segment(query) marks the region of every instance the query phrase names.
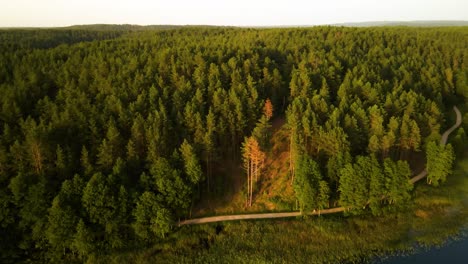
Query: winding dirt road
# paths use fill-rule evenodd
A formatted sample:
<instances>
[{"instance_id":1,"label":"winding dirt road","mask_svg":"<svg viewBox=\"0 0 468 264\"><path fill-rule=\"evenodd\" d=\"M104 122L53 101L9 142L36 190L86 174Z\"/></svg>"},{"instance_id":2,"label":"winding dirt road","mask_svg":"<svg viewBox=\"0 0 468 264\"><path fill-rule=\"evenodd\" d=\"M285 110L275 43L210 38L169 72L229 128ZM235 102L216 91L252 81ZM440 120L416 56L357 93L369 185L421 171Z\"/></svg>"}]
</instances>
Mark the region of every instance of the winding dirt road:
<instances>
[{"instance_id":1,"label":"winding dirt road","mask_svg":"<svg viewBox=\"0 0 468 264\"><path fill-rule=\"evenodd\" d=\"M181 221L177 224L180 226L187 225L209 223L215 222L230 221L252 219L267 219L280 218L295 217L300 216L304 213L298 211L294 212L272 213L247 214L239 215L229 215L217 216L198 218ZM459 127L462 121L462 116L458 108L455 105L453 108L456 114L456 122L454 126L445 131L441 138L440 143L441 145L445 145L448 139L448 137L453 131ZM303 214L310 215L315 215L330 214L334 213L343 212L347 208L341 207L334 208L326 209L319 211L306 212ZM427 176L427 172L425 168L423 171L411 179L410 182L414 184L416 182L422 179Z\"/></svg>"}]
</instances>

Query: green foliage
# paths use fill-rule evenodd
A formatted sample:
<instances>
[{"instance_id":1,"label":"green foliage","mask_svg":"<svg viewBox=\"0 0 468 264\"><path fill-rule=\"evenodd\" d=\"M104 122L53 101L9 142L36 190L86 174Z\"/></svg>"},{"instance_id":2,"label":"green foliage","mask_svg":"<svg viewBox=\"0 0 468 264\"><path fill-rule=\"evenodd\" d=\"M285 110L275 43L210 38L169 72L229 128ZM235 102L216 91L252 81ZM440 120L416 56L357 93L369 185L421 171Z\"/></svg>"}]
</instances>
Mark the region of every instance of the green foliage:
<instances>
[{"instance_id":1,"label":"green foliage","mask_svg":"<svg viewBox=\"0 0 468 264\"><path fill-rule=\"evenodd\" d=\"M87 184L83 191L82 200L82 204L84 209L92 227L100 231L106 240L99 246L104 250L119 249L124 248L125 242L125 238L128 234L129 212L128 194L124 186L120 185L116 182L115 176L111 174L106 176L100 173L95 173Z\"/></svg>"},{"instance_id":2,"label":"green foliage","mask_svg":"<svg viewBox=\"0 0 468 264\"><path fill-rule=\"evenodd\" d=\"M385 196L385 187L387 175L384 174L382 167L378 162L375 156L371 156L371 161L372 165L370 178L369 189L369 206L371 210L373 215L379 215L381 212L381 205L383 201L386 197ZM389 158L384 161L391 161ZM406 184L408 184L408 180L406 180ZM386 162L383 166L385 167Z\"/></svg>"},{"instance_id":3,"label":"green foliage","mask_svg":"<svg viewBox=\"0 0 468 264\"><path fill-rule=\"evenodd\" d=\"M351 212L359 212L359 209L364 208L367 204L369 197L370 180L375 169L375 164L370 157L358 156L355 164L347 163L344 168L340 170L340 183L339 187L340 197L340 204L347 208L358 209Z\"/></svg>"},{"instance_id":4,"label":"green foliage","mask_svg":"<svg viewBox=\"0 0 468 264\"><path fill-rule=\"evenodd\" d=\"M340 194L340 204L351 209L353 213L359 213L360 209L368 205L374 215L381 215L385 202L391 205L395 208L404 207L411 197L410 192L414 186L410 182L411 171L407 162L400 160L396 162L388 158L384 160L383 164L380 164L376 157L372 155L367 157L362 156L358 156L355 163L349 163L340 171L341 175L339 188Z\"/></svg>"},{"instance_id":5,"label":"green foliage","mask_svg":"<svg viewBox=\"0 0 468 264\"><path fill-rule=\"evenodd\" d=\"M384 159L384 168L385 182L384 180L385 199L391 204L403 205L409 201L411 197L410 192L413 188L413 186L410 182L411 172L410 168L407 162L399 160L400 161L395 162L390 159Z\"/></svg>"},{"instance_id":6,"label":"green foliage","mask_svg":"<svg viewBox=\"0 0 468 264\"><path fill-rule=\"evenodd\" d=\"M170 166L168 160L161 158L152 165L150 169L151 175L151 188L150 190L159 192L164 197L164 201L168 204L168 206L176 211L183 211L189 207L191 199L190 198L190 193L191 189L189 185L187 185L182 176L181 171Z\"/></svg>"},{"instance_id":7,"label":"green foliage","mask_svg":"<svg viewBox=\"0 0 468 264\"><path fill-rule=\"evenodd\" d=\"M84 182L78 174L73 179L64 181L59 193L52 202L51 208L49 208L48 221L45 237L47 238L49 244L59 252L62 253L67 249L71 249L72 247L75 231L82 215L81 202L82 193L84 188Z\"/></svg>"},{"instance_id":8,"label":"green foliage","mask_svg":"<svg viewBox=\"0 0 468 264\"><path fill-rule=\"evenodd\" d=\"M83 259L87 259L94 252L96 247L95 243L95 233L88 227L86 225L82 219L80 219L76 228L76 233L73 240L72 245L72 247L73 251L78 253Z\"/></svg>"},{"instance_id":9,"label":"green foliage","mask_svg":"<svg viewBox=\"0 0 468 264\"><path fill-rule=\"evenodd\" d=\"M465 68L465 71L459 71L457 75L456 76L456 90L457 94L462 96L466 99L468 99L468 72Z\"/></svg>"},{"instance_id":10,"label":"green foliage","mask_svg":"<svg viewBox=\"0 0 468 264\"><path fill-rule=\"evenodd\" d=\"M144 192L140 197L133 212L135 219L133 226L136 234L141 238L145 240L150 241L156 237L164 238L164 237L171 229L172 222L171 215L168 209L164 208L158 198L151 192Z\"/></svg>"},{"instance_id":11,"label":"green foliage","mask_svg":"<svg viewBox=\"0 0 468 264\"><path fill-rule=\"evenodd\" d=\"M147 241L170 233L172 220L188 217L189 208L201 199L216 200L230 181L224 167L226 163L235 164L241 159L240 147L245 136L254 135L263 149L269 150L269 132L277 129L285 116L289 130L290 169L301 206L304 210L323 209L339 195L343 206L371 207L372 213L379 214L386 203L404 204L408 197L406 181L408 169L404 163L384 161L388 158L406 160L422 150L427 152L429 177L435 185L444 180L453 162L450 147L438 150L426 142L439 139L444 111L457 95L459 101L466 100L466 28L368 28L364 29L329 27L306 29L256 29L201 27L151 28L98 26L35 30L2 30L0 35L0 222L5 239L0 245L11 262L76 261L76 254L83 262L93 255L131 248L143 240ZM268 120L262 111L269 97L275 108L274 117ZM461 133L456 142L464 140Z\"/></svg>"},{"instance_id":12,"label":"green foliage","mask_svg":"<svg viewBox=\"0 0 468 264\"><path fill-rule=\"evenodd\" d=\"M317 198L317 207L319 210L324 209L329 207L330 195L330 189L327 182L323 180L322 179L319 183L319 190Z\"/></svg>"},{"instance_id":13,"label":"green foliage","mask_svg":"<svg viewBox=\"0 0 468 264\"><path fill-rule=\"evenodd\" d=\"M351 162L351 158L350 153L347 152L343 153L339 153L338 155L330 157L328 161L326 166L327 168L327 175L330 183L335 183L333 184L338 185L339 181L339 172L346 164Z\"/></svg>"},{"instance_id":14,"label":"green foliage","mask_svg":"<svg viewBox=\"0 0 468 264\"><path fill-rule=\"evenodd\" d=\"M116 201L118 189L115 185L115 180L113 175L104 176L102 173L96 173L91 178L87 184L83 192L83 206L90 218L91 222L105 225L113 220L119 209Z\"/></svg>"},{"instance_id":15,"label":"green foliage","mask_svg":"<svg viewBox=\"0 0 468 264\"><path fill-rule=\"evenodd\" d=\"M429 142L426 148L427 166L428 178L427 176L428 183L437 186L441 183L445 182L447 177L452 173L452 169L455 156L452 146L450 144L443 146L439 145L435 142Z\"/></svg>"},{"instance_id":16,"label":"green foliage","mask_svg":"<svg viewBox=\"0 0 468 264\"><path fill-rule=\"evenodd\" d=\"M115 122L109 122L106 137L102 142L101 146L99 148L97 158L97 164L101 165L105 169L109 170L113 166L114 162L117 158L121 156L122 148L121 143L120 134L114 123Z\"/></svg>"},{"instance_id":17,"label":"green foliage","mask_svg":"<svg viewBox=\"0 0 468 264\"><path fill-rule=\"evenodd\" d=\"M304 156L297 162L297 166L295 172L295 177L293 185L296 195L300 205L301 211L308 211L318 209L323 209L328 207L329 197L329 193L330 191L327 182L322 180L322 176L317 163L311 157Z\"/></svg>"},{"instance_id":18,"label":"green foliage","mask_svg":"<svg viewBox=\"0 0 468 264\"><path fill-rule=\"evenodd\" d=\"M457 129L455 137L453 139L453 144L455 153L459 156L464 154L466 143L467 145L468 140L467 136L463 127L461 127Z\"/></svg>"},{"instance_id":19,"label":"green foliage","mask_svg":"<svg viewBox=\"0 0 468 264\"><path fill-rule=\"evenodd\" d=\"M267 149L269 145L270 133L271 124L269 122L266 116L263 115L257 123L252 133L252 135L256 138L260 145L262 149Z\"/></svg>"},{"instance_id":20,"label":"green foliage","mask_svg":"<svg viewBox=\"0 0 468 264\"><path fill-rule=\"evenodd\" d=\"M203 178L203 175L201 167L199 161L195 152L191 145L190 145L185 139L180 148L180 150L184 162L185 172L189 178L192 184L196 184L200 182Z\"/></svg>"}]
</instances>

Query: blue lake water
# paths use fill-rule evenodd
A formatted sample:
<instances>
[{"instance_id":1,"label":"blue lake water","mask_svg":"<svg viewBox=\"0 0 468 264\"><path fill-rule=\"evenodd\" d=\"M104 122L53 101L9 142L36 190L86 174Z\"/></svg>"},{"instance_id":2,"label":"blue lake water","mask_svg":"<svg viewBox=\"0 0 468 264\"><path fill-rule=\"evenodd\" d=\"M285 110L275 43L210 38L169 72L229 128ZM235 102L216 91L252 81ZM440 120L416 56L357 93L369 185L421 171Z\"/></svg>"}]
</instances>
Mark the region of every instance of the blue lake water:
<instances>
[{"instance_id":1,"label":"blue lake water","mask_svg":"<svg viewBox=\"0 0 468 264\"><path fill-rule=\"evenodd\" d=\"M387 258L387 259L376 262L376 263L389 264L440 264L438 263L445 264L468 264L468 238L465 237L464 239L457 241L452 241L444 246L440 248L432 248L428 250L422 250L414 255L406 256L396 256Z\"/></svg>"}]
</instances>

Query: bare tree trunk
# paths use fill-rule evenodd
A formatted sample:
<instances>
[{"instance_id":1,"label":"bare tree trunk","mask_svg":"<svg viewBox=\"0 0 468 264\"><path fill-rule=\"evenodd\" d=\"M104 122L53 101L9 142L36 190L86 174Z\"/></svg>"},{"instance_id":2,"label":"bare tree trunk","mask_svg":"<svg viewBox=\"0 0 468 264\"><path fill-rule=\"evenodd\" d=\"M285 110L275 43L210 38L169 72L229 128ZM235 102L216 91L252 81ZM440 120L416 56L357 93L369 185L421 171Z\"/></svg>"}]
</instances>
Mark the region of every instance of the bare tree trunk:
<instances>
[{"instance_id":1,"label":"bare tree trunk","mask_svg":"<svg viewBox=\"0 0 468 264\"><path fill-rule=\"evenodd\" d=\"M37 174L40 174L42 171L42 156L39 144L35 143L32 146L32 153L34 164L35 170Z\"/></svg>"},{"instance_id":2,"label":"bare tree trunk","mask_svg":"<svg viewBox=\"0 0 468 264\"><path fill-rule=\"evenodd\" d=\"M253 206L252 205L253 188L253 172L254 174L253 168L253 164L251 164L251 167L252 171L250 177L250 188L249 193L250 191L249 196L249 207Z\"/></svg>"},{"instance_id":3,"label":"bare tree trunk","mask_svg":"<svg viewBox=\"0 0 468 264\"><path fill-rule=\"evenodd\" d=\"M256 183L258 180L258 161L255 161L254 167L255 181Z\"/></svg>"},{"instance_id":4,"label":"bare tree trunk","mask_svg":"<svg viewBox=\"0 0 468 264\"><path fill-rule=\"evenodd\" d=\"M294 132L291 132L290 141L290 147L289 145L290 153L290 165L291 181L291 185L293 184L294 178L294 172L293 155L293 146L292 148L293 142L293 135L292 133Z\"/></svg>"},{"instance_id":5,"label":"bare tree trunk","mask_svg":"<svg viewBox=\"0 0 468 264\"><path fill-rule=\"evenodd\" d=\"M247 192L246 207L250 206L249 205L250 189L250 179L251 169L250 160L249 160L247 168Z\"/></svg>"},{"instance_id":6,"label":"bare tree trunk","mask_svg":"<svg viewBox=\"0 0 468 264\"><path fill-rule=\"evenodd\" d=\"M209 158L209 154L208 154L206 159L207 173L207 191L209 194L210 190L210 171Z\"/></svg>"}]
</instances>

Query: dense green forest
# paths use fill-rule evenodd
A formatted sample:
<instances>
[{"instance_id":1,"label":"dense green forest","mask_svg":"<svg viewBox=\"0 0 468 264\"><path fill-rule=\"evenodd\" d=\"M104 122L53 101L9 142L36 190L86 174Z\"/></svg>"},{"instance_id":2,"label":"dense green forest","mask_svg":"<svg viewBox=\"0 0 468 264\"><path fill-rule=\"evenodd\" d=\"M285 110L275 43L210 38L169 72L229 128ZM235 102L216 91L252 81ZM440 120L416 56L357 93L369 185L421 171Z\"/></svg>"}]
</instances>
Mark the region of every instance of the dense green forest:
<instances>
[{"instance_id":1,"label":"dense green forest","mask_svg":"<svg viewBox=\"0 0 468 264\"><path fill-rule=\"evenodd\" d=\"M220 198L229 182L219 168L229 161L244 169L246 208L250 206L270 148L271 127L274 120L282 120L288 132L289 173L278 176L290 179L300 210L319 210L338 205L350 208L348 214L360 214L366 211L378 215L404 207L411 196L410 176L428 160L428 184L439 185L450 174L455 155L467 140L463 128L457 131L455 149L450 145L439 147L440 131L451 125L444 116L455 105L464 105L468 96L468 28L352 28L326 27L290 29L205 28L199 27L137 30L85 29L79 27L66 29L20 30L0 30L0 251L2 263L30 260L51 262L84 261L90 256L141 248L161 240L177 228L178 219L189 217L191 210L200 200Z\"/></svg>"}]
</instances>

